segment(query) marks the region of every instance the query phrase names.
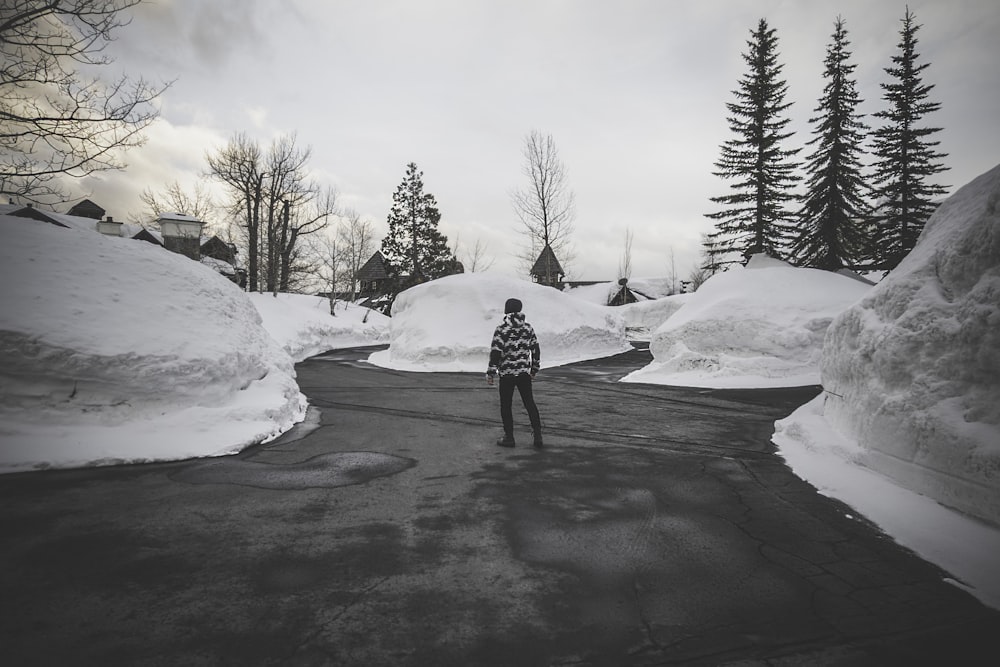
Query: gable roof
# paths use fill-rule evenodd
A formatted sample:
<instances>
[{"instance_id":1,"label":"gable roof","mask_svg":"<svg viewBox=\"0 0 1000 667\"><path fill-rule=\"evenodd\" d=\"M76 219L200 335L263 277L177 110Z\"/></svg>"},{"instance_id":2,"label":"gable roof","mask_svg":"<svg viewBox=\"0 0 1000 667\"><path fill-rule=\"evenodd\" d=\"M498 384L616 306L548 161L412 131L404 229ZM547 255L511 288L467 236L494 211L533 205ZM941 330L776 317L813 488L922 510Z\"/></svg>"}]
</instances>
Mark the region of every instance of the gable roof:
<instances>
[{"instance_id":1,"label":"gable roof","mask_svg":"<svg viewBox=\"0 0 1000 667\"><path fill-rule=\"evenodd\" d=\"M68 215L83 217L99 220L103 218L106 211L101 207L88 199L84 199L76 204L68 211Z\"/></svg>"},{"instance_id":2,"label":"gable roof","mask_svg":"<svg viewBox=\"0 0 1000 667\"><path fill-rule=\"evenodd\" d=\"M385 264L386 262L385 258L380 251L376 251L372 256L358 271L356 277L358 280L367 281L380 280L388 278Z\"/></svg>"},{"instance_id":3,"label":"gable roof","mask_svg":"<svg viewBox=\"0 0 1000 667\"><path fill-rule=\"evenodd\" d=\"M531 275L540 276L550 275L557 278L565 273L564 272L550 245L546 244L532 268L530 272Z\"/></svg>"}]
</instances>

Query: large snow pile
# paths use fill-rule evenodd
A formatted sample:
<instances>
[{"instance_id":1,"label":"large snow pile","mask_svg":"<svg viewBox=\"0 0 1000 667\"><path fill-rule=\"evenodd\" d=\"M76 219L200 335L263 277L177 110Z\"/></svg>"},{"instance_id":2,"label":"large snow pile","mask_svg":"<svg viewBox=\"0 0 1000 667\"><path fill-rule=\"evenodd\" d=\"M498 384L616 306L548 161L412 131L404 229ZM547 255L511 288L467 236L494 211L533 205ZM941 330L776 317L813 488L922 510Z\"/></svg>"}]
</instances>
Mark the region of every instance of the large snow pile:
<instances>
[{"instance_id":1,"label":"large snow pile","mask_svg":"<svg viewBox=\"0 0 1000 667\"><path fill-rule=\"evenodd\" d=\"M565 289L564 293L569 296L596 305L606 306L614 295L620 290L620 286L616 283L612 282L602 282L594 284L572 287Z\"/></svg>"},{"instance_id":2,"label":"large snow pile","mask_svg":"<svg viewBox=\"0 0 1000 667\"><path fill-rule=\"evenodd\" d=\"M389 349L370 356L371 363L400 370L430 371L486 372L493 331L502 319L505 300L511 297L521 299L527 320L534 328L539 339L542 368L612 355L632 349L626 339L624 322L613 308L597 306L568 296L562 292L525 281L481 273L450 276L414 287L399 294L393 306Z\"/></svg>"},{"instance_id":3,"label":"large snow pile","mask_svg":"<svg viewBox=\"0 0 1000 667\"><path fill-rule=\"evenodd\" d=\"M638 330L649 333L657 330L669 318L683 306L688 300L692 298L694 294L679 294L650 300L641 301L617 307L616 310L625 318L626 328Z\"/></svg>"},{"instance_id":4,"label":"large snow pile","mask_svg":"<svg viewBox=\"0 0 1000 667\"><path fill-rule=\"evenodd\" d=\"M175 459L231 453L276 436L304 417L306 403L294 379L293 358L343 345L355 345L385 339L386 318L362 309L346 308L335 318L320 312L316 298L246 294L206 266L145 242L104 236L92 230L69 229L22 218L0 217L0 473L27 469Z\"/></svg>"},{"instance_id":5,"label":"large snow pile","mask_svg":"<svg viewBox=\"0 0 1000 667\"><path fill-rule=\"evenodd\" d=\"M653 333L650 348L655 359L650 365L625 377L622 381L703 387L762 387L801 386L819 383L823 337L833 318L864 295L871 288L867 284L835 273L794 267L763 255L755 255L747 266L715 275L686 299L682 306Z\"/></svg>"},{"instance_id":6,"label":"large snow pile","mask_svg":"<svg viewBox=\"0 0 1000 667\"><path fill-rule=\"evenodd\" d=\"M640 301L661 299L671 294L671 286L678 281L668 278L636 278L628 280L627 286ZM564 290L567 295L590 302L596 305L607 305L610 300L622 288L618 282L604 282L568 288Z\"/></svg>"},{"instance_id":7,"label":"large snow pile","mask_svg":"<svg viewBox=\"0 0 1000 667\"><path fill-rule=\"evenodd\" d=\"M962 188L938 208L927 224L913 252L858 304L841 314L831 326L824 348L823 383L826 393L811 410L818 411L831 427L857 446L851 457L907 488L1000 526L1000 165Z\"/></svg>"},{"instance_id":8,"label":"large snow pile","mask_svg":"<svg viewBox=\"0 0 1000 667\"><path fill-rule=\"evenodd\" d=\"M296 362L332 349L388 343L389 318L380 313L342 301L336 301L335 316L331 316L329 299L316 296L280 293L276 297L270 293L249 293L249 297L263 319L263 326Z\"/></svg>"}]
</instances>

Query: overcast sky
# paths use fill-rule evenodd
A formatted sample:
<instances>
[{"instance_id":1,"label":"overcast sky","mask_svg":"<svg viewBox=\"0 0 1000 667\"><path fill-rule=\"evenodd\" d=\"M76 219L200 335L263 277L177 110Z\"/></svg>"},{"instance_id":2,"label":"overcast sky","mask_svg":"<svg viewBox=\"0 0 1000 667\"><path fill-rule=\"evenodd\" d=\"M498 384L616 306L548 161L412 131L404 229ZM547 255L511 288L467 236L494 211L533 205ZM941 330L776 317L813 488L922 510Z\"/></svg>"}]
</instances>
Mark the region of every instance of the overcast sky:
<instances>
[{"instance_id":1,"label":"overcast sky","mask_svg":"<svg viewBox=\"0 0 1000 667\"><path fill-rule=\"evenodd\" d=\"M627 228L633 231L633 277L667 276L672 251L677 271L684 278L699 259L701 235L712 229L704 214L718 209L708 198L727 193L728 184L711 174L721 143L730 137L724 108L743 73L749 31L764 17L777 32L795 134L787 147L802 146L811 136L808 122L823 88L823 60L838 13L846 22L864 114L884 109L879 86L897 48L905 1L843 0L838 3L783 0L604 1L592 0L346 0L281 2L248 0L149 0L132 11L133 19L110 48L119 68L153 80L177 80L161 98L161 117L148 133L148 144L127 154L128 170L85 179L80 188L119 220L143 209L137 195L147 186L157 190L175 179L191 188L205 170L205 155L242 130L266 144L278 134L297 132L299 145L312 147L314 178L339 189L342 204L372 221L381 240L393 194L411 160L424 172L424 186L440 204L442 232L466 246L482 240L495 260L493 270L513 275L518 265L514 257L524 243L509 202L509 191L524 186L522 140L533 128L553 136L576 197L573 279L615 280ZM944 130L936 135L950 168L938 181L954 189L1000 162L1000 7L995 0L908 0L921 28L917 35L925 82L936 85L930 98L943 106L926 121Z\"/></svg>"}]
</instances>

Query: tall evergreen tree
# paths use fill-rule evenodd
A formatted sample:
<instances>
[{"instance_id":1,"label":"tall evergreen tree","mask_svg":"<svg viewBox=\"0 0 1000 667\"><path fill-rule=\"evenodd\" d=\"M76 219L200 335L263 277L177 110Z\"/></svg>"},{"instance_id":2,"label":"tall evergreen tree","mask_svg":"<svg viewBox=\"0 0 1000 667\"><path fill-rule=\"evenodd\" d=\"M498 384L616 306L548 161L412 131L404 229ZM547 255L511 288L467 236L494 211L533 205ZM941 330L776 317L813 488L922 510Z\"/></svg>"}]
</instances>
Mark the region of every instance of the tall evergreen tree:
<instances>
[{"instance_id":1,"label":"tall evergreen tree","mask_svg":"<svg viewBox=\"0 0 1000 667\"><path fill-rule=\"evenodd\" d=\"M929 178L947 169L940 160L948 155L933 150L939 143L928 138L942 128L925 127L922 122L924 115L940 109L940 103L928 101L928 95L934 86L922 83L921 75L930 63L918 64L916 33L920 26L914 22L914 16L907 7L903 20L898 54L892 57L893 66L884 69L893 79L881 85L889 108L873 114L886 122L874 132L873 151L876 157L874 181L876 197L876 209L873 216L875 265L884 270L891 270L911 250L935 207L933 199L945 193L945 187L927 182Z\"/></svg>"},{"instance_id":2,"label":"tall evergreen tree","mask_svg":"<svg viewBox=\"0 0 1000 667\"><path fill-rule=\"evenodd\" d=\"M735 136L723 144L714 174L725 179L735 179L729 194L710 199L726 208L706 216L717 221L714 231L707 236L706 251L710 270L741 261L740 255L763 252L779 257L783 256L793 230L793 213L786 209L786 204L798 200L791 187L801 178L794 173L800 165L792 160L798 150L785 150L781 143L794 133L782 131L791 120L783 114L792 104L784 102L788 84L780 78L783 66L777 62L777 36L762 18L747 43L749 50L742 55L749 68L734 92L736 102L727 103L729 126Z\"/></svg>"},{"instance_id":3,"label":"tall evergreen tree","mask_svg":"<svg viewBox=\"0 0 1000 667\"><path fill-rule=\"evenodd\" d=\"M816 110L818 115L809 121L815 125L814 136L806 145L817 145L807 161L807 191L800 214L799 234L791 249L794 261L800 265L829 270L835 270L848 266L856 266L864 250L868 206L866 202L867 188L862 175L861 157L867 128L857 111L860 101L852 74L857 65L850 64L849 42L843 20L838 17L824 63L826 84Z\"/></svg>"},{"instance_id":4,"label":"tall evergreen tree","mask_svg":"<svg viewBox=\"0 0 1000 667\"><path fill-rule=\"evenodd\" d=\"M417 170L417 165L411 162L407 166L406 175L393 196L393 204L388 217L389 232L382 242L381 250L389 265L387 270L401 289L457 272L457 263L448 246L447 237L438 231L440 216L434 196L424 192L422 179L423 173Z\"/></svg>"}]
</instances>

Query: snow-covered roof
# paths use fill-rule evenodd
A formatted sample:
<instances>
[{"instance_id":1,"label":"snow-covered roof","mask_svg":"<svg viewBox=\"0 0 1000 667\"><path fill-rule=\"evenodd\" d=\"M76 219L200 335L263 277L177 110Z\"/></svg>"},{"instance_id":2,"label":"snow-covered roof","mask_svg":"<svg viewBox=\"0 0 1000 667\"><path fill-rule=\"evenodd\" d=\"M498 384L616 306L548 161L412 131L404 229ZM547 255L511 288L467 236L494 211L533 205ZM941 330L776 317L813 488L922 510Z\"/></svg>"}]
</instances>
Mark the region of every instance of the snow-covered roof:
<instances>
[{"instance_id":1,"label":"snow-covered roof","mask_svg":"<svg viewBox=\"0 0 1000 667\"><path fill-rule=\"evenodd\" d=\"M190 215L173 212L165 212L158 215L158 220L171 220L189 222L195 222L203 224L203 221L199 220L195 217Z\"/></svg>"}]
</instances>

